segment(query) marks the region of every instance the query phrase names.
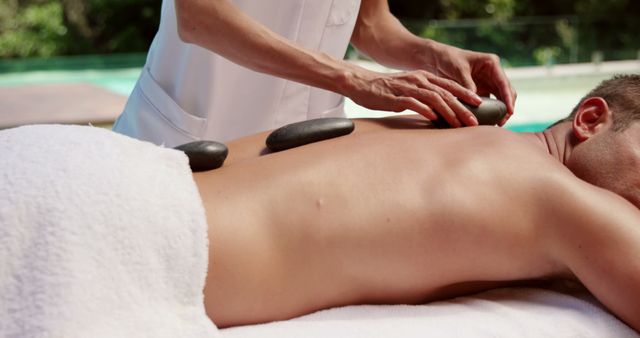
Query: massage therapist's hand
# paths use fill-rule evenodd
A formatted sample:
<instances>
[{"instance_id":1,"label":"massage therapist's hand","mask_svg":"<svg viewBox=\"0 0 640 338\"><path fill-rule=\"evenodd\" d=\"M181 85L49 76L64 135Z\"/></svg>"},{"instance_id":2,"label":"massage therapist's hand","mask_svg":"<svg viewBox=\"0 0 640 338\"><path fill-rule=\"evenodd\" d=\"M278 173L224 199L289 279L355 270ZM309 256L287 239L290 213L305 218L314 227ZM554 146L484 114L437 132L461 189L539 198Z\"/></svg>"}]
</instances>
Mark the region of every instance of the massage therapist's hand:
<instances>
[{"instance_id":1,"label":"massage therapist's hand","mask_svg":"<svg viewBox=\"0 0 640 338\"><path fill-rule=\"evenodd\" d=\"M452 127L471 126L478 125L478 121L472 113L462 105L458 98L473 105L480 104L481 100L477 94L452 80L437 76L424 70L409 71L396 73L384 73L374 72L355 66L347 71L341 87L338 91L360 105L370 109L400 112L406 110L410 110L418 113L430 120L444 118Z\"/></svg>"},{"instance_id":2,"label":"massage therapist's hand","mask_svg":"<svg viewBox=\"0 0 640 338\"><path fill-rule=\"evenodd\" d=\"M357 22L350 42L362 53L367 55L374 60L391 68L410 70L420 69L428 71L432 74L454 81L471 91L484 96L493 94L507 105L507 117L502 121L501 126L512 115L516 94L501 67L497 56L490 54L468 51L417 36L406 29L390 11L387 0L362 0ZM451 93L466 102L473 105L478 101L467 99L469 95L462 95L458 89L449 89Z\"/></svg>"},{"instance_id":3,"label":"massage therapist's hand","mask_svg":"<svg viewBox=\"0 0 640 338\"><path fill-rule=\"evenodd\" d=\"M465 87L482 96L488 96L493 93L496 97L507 105L507 115L499 125L503 126L513 114L515 102L517 94L507 78L500 64L499 57L494 54L475 52L458 48L433 41L428 42L434 46L430 46L429 64L426 68L441 76L451 79L461 84Z\"/></svg>"}]
</instances>

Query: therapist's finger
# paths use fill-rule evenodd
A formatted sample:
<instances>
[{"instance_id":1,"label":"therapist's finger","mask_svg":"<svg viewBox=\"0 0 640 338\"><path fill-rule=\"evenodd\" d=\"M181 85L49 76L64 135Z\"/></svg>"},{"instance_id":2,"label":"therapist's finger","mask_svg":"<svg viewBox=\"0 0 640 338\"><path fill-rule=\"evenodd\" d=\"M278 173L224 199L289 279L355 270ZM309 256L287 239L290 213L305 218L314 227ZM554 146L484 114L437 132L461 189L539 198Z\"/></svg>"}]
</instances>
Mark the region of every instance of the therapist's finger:
<instances>
[{"instance_id":1,"label":"therapist's finger","mask_svg":"<svg viewBox=\"0 0 640 338\"><path fill-rule=\"evenodd\" d=\"M473 126L478 125L477 119L457 98L457 97L448 90L437 85L438 83L459 93L468 91L453 81L437 77L425 72L413 72L409 77L416 86L406 85L399 87L405 96L409 96L417 99L432 108L443 119L452 127L456 128L463 125ZM432 79L431 82L424 77L420 76L424 74L430 75Z\"/></svg>"},{"instance_id":2,"label":"therapist's finger","mask_svg":"<svg viewBox=\"0 0 640 338\"><path fill-rule=\"evenodd\" d=\"M504 126L513 114L515 110L515 101L517 97L517 93L515 89L511 86L510 85L511 101L511 110L509 110L509 104L504 103L507 105L507 115L497 124L500 126Z\"/></svg>"},{"instance_id":3,"label":"therapist's finger","mask_svg":"<svg viewBox=\"0 0 640 338\"><path fill-rule=\"evenodd\" d=\"M434 77L430 79L430 82L444 89L463 101L473 106L481 105L482 101L478 94L471 90L462 86L456 82L452 80L440 77Z\"/></svg>"},{"instance_id":4,"label":"therapist's finger","mask_svg":"<svg viewBox=\"0 0 640 338\"><path fill-rule=\"evenodd\" d=\"M450 110L457 120L461 122L461 125L449 124L453 127L464 125L469 126L475 126L479 125L478 121L474 114L455 96L450 92L442 88L436 87L432 89L432 90L440 95L440 96L446 105ZM445 115L446 122L450 122L451 118L447 119Z\"/></svg>"},{"instance_id":5,"label":"therapist's finger","mask_svg":"<svg viewBox=\"0 0 640 338\"><path fill-rule=\"evenodd\" d=\"M507 115L503 121L504 123L514 113L515 99L517 94L515 90L509 81L504 71L500 66L498 61L498 63L492 63L491 66L490 71L487 75L492 82L493 82L491 86L494 95L507 106Z\"/></svg>"},{"instance_id":6,"label":"therapist's finger","mask_svg":"<svg viewBox=\"0 0 640 338\"><path fill-rule=\"evenodd\" d=\"M449 103L445 101L444 96L448 95L446 91L435 89L437 88L430 88L432 90L418 89L411 95L417 98L424 103L428 105L442 118L452 127L457 128L462 126L462 122L459 120L457 115L452 108ZM457 101L453 96L449 94L453 99L453 101ZM463 110L467 108L462 107Z\"/></svg>"},{"instance_id":7,"label":"therapist's finger","mask_svg":"<svg viewBox=\"0 0 640 338\"><path fill-rule=\"evenodd\" d=\"M461 71L458 75L458 82L464 87L474 93L478 92L477 91L477 87L471 75L470 71Z\"/></svg>"},{"instance_id":8,"label":"therapist's finger","mask_svg":"<svg viewBox=\"0 0 640 338\"><path fill-rule=\"evenodd\" d=\"M438 118L437 114L427 105L412 97L400 96L402 97L395 97L393 100L394 103L391 109L396 112L401 112L406 110L410 110L415 112L423 116L431 121L437 120Z\"/></svg>"}]
</instances>

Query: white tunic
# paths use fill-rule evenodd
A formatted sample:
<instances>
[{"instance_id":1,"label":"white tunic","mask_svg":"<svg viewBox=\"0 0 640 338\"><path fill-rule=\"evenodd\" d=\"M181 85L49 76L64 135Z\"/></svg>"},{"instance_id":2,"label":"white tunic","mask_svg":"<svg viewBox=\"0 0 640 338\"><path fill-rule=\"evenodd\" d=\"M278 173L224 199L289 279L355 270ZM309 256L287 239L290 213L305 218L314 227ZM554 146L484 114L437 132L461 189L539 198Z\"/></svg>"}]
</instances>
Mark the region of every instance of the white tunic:
<instances>
[{"instance_id":1,"label":"white tunic","mask_svg":"<svg viewBox=\"0 0 640 338\"><path fill-rule=\"evenodd\" d=\"M182 42L178 36L174 0L163 0L160 28L152 44L143 70L122 114L114 126L115 131L137 138L168 146L173 146L201 139L214 140L223 142L290 123L312 118L344 115L343 106L344 98L338 94L253 71L235 64L208 50L195 45ZM250 16L278 34L304 47L326 53L336 58L342 58L346 51L360 6L360 0L232 0L234 4Z\"/></svg>"}]
</instances>

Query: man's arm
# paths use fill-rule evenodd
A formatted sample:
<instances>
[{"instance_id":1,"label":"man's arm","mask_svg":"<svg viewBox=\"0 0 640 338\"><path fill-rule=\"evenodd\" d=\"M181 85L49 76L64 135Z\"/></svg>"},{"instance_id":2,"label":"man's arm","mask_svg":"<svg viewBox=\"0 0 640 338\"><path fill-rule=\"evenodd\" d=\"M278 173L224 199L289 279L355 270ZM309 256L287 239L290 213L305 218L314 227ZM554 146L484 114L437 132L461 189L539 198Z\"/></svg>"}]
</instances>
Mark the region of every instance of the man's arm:
<instances>
[{"instance_id":1,"label":"man's arm","mask_svg":"<svg viewBox=\"0 0 640 338\"><path fill-rule=\"evenodd\" d=\"M550 201L563 201L549 206L559 218L557 223L551 225L549 236L550 251L608 308L633 328L640 331L640 210L621 197L613 193L580 181L581 182L563 182Z\"/></svg>"}]
</instances>

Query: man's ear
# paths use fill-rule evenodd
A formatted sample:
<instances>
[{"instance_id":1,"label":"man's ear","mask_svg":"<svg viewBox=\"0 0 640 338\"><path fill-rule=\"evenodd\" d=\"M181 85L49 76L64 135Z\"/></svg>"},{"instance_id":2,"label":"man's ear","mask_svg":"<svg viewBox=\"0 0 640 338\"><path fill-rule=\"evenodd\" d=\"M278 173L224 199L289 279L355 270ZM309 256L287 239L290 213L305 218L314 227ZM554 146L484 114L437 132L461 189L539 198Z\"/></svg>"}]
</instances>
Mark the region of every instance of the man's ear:
<instances>
[{"instance_id":1,"label":"man's ear","mask_svg":"<svg viewBox=\"0 0 640 338\"><path fill-rule=\"evenodd\" d=\"M585 141L592 136L608 128L612 125L612 113L608 106L607 102L602 97L591 97L584 100L580 105L573 120L573 124L572 126L574 135L581 141Z\"/></svg>"}]
</instances>

